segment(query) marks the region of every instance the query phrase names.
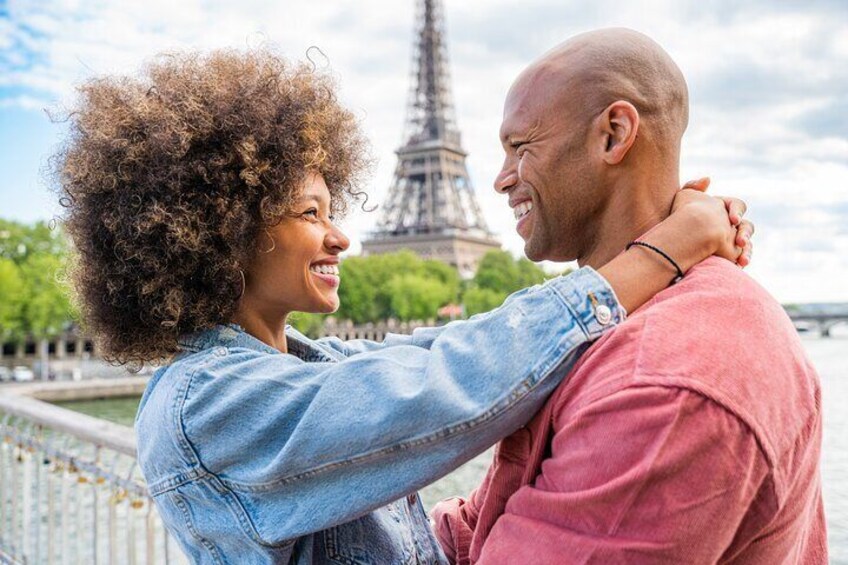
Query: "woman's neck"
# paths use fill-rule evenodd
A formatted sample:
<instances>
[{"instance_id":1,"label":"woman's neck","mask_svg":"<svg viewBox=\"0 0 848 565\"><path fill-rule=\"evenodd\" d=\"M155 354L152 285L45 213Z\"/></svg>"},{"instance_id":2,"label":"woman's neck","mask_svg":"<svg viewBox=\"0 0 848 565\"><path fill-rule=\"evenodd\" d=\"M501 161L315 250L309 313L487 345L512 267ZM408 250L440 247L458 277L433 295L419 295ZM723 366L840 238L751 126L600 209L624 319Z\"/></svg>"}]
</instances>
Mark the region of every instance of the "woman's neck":
<instances>
[{"instance_id":1,"label":"woman's neck","mask_svg":"<svg viewBox=\"0 0 848 565\"><path fill-rule=\"evenodd\" d=\"M266 344L282 352L287 354L287 341L285 333L286 320L288 313L270 315L260 309L251 307L243 302L236 313L232 320L248 333Z\"/></svg>"}]
</instances>

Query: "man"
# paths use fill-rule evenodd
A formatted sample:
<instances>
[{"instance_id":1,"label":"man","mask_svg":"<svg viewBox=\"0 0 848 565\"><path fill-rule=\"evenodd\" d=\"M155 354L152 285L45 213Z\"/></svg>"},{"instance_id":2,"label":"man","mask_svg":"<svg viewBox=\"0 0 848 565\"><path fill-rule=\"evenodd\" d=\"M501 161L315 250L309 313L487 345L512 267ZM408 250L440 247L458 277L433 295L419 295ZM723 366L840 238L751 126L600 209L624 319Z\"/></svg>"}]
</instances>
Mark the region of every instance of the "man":
<instances>
[{"instance_id":1,"label":"man","mask_svg":"<svg viewBox=\"0 0 848 565\"><path fill-rule=\"evenodd\" d=\"M460 563L826 563L827 553L819 474L821 419L819 382L788 319L772 297L729 262L710 258L699 265L591 347L534 420L500 443L486 479L468 500L450 499L434 509L437 533L450 559ZM581 34L554 49L521 73L507 96L501 133L506 159L494 187L509 196L529 259L577 260L581 265L600 266L667 216L677 186L681 138L688 123L688 93L681 71L657 44L635 31L616 29ZM654 249L639 249L660 262L669 261Z\"/></svg>"}]
</instances>

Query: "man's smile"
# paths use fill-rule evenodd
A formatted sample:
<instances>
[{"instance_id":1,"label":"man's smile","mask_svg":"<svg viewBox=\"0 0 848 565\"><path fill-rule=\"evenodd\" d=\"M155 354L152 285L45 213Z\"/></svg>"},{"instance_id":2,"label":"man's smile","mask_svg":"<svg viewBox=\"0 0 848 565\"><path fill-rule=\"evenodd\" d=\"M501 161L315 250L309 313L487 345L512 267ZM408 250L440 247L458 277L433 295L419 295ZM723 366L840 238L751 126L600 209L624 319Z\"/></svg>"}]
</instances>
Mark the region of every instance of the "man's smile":
<instances>
[{"instance_id":1,"label":"man's smile","mask_svg":"<svg viewBox=\"0 0 848 565\"><path fill-rule=\"evenodd\" d=\"M520 236L526 240L529 235L528 231L526 227L531 217L534 206L532 199L527 198L522 200L511 201L510 204L513 210L514 216L517 221L516 230Z\"/></svg>"},{"instance_id":2,"label":"man's smile","mask_svg":"<svg viewBox=\"0 0 848 565\"><path fill-rule=\"evenodd\" d=\"M533 209L533 205L532 201L528 200L516 205L513 209L514 215L516 220L520 220L529 213Z\"/></svg>"}]
</instances>

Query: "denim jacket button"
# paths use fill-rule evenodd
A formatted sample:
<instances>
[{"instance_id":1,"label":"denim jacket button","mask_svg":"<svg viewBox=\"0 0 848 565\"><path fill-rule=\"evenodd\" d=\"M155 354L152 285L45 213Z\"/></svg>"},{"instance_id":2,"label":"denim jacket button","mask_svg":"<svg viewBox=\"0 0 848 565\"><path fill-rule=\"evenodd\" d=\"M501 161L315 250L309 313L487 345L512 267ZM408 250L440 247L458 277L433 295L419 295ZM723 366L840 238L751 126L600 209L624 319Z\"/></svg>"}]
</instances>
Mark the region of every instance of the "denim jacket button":
<instances>
[{"instance_id":1,"label":"denim jacket button","mask_svg":"<svg viewBox=\"0 0 848 565\"><path fill-rule=\"evenodd\" d=\"M411 494L407 496L407 501L409 505L414 507L416 505L417 499L417 494Z\"/></svg>"},{"instance_id":2,"label":"denim jacket button","mask_svg":"<svg viewBox=\"0 0 848 565\"><path fill-rule=\"evenodd\" d=\"M610 323L612 319L612 313L609 307L604 304L600 304L595 307L595 316L598 323L604 326Z\"/></svg>"}]
</instances>

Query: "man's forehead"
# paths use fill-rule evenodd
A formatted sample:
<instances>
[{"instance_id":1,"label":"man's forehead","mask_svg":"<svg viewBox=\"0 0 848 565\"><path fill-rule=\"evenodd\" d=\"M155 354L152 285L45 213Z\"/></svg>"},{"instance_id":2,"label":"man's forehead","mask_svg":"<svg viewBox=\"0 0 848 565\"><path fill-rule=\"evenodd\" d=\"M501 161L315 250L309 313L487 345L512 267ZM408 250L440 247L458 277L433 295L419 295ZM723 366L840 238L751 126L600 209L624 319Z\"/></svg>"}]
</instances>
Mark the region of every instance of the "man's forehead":
<instances>
[{"instance_id":1,"label":"man's forehead","mask_svg":"<svg viewBox=\"0 0 848 565\"><path fill-rule=\"evenodd\" d=\"M527 113L526 109L515 95L514 97L512 89L506 98L500 129L500 138L504 141L522 129L522 121L526 121Z\"/></svg>"},{"instance_id":2,"label":"man's forehead","mask_svg":"<svg viewBox=\"0 0 848 565\"><path fill-rule=\"evenodd\" d=\"M549 119L554 115L561 114L567 105L567 81L561 70L555 71L548 66L536 64L525 70L515 81L509 91L506 98L500 134L503 139L535 126L544 119Z\"/></svg>"}]
</instances>

